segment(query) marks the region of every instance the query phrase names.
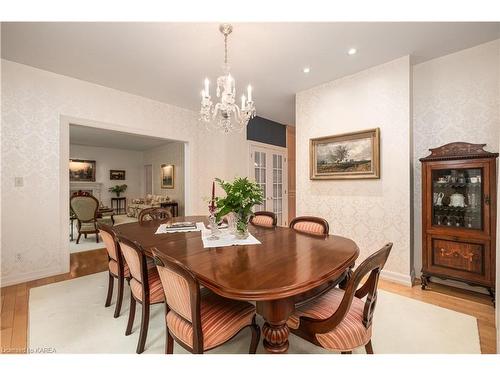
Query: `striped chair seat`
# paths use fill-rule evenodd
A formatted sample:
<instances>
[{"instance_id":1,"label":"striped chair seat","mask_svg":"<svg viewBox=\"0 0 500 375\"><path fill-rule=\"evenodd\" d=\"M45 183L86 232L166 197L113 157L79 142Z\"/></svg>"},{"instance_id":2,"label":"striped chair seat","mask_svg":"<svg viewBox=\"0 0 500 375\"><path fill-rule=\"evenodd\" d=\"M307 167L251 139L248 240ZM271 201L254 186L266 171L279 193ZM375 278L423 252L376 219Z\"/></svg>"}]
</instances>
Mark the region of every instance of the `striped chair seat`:
<instances>
[{"instance_id":1,"label":"striped chair seat","mask_svg":"<svg viewBox=\"0 0 500 375\"><path fill-rule=\"evenodd\" d=\"M371 338L371 326L367 329L363 324L363 313L365 302L355 297L354 297L349 310L342 322L333 330L327 333L321 334L316 334L316 338L323 348L334 350L341 351L349 351L353 349L366 344ZM293 315L288 318L287 325L291 328L296 330L299 326L299 320L300 316L318 319L325 319L331 316L338 308L344 295L344 290L335 288L314 300L298 308Z\"/></svg>"},{"instance_id":2,"label":"striped chair seat","mask_svg":"<svg viewBox=\"0 0 500 375\"><path fill-rule=\"evenodd\" d=\"M148 269L148 278L150 298L150 303L152 304L164 301L164 294L163 289L159 275L155 267ZM136 299L143 302L142 295L142 285L136 280L133 277L130 281L130 285L132 293Z\"/></svg>"},{"instance_id":3,"label":"striped chair seat","mask_svg":"<svg viewBox=\"0 0 500 375\"><path fill-rule=\"evenodd\" d=\"M109 271L114 275L117 277L118 277L118 264L116 260L110 259L109 264L108 262ZM124 267L124 277L126 278L130 278L130 271L128 266L125 262Z\"/></svg>"},{"instance_id":4,"label":"striped chair seat","mask_svg":"<svg viewBox=\"0 0 500 375\"><path fill-rule=\"evenodd\" d=\"M227 299L210 292L205 289L201 295L201 302L200 311L204 345L204 350L208 350L217 346L227 341L243 328L251 324L255 313L255 307L251 304L246 302ZM187 345L192 348L193 344L193 328L191 323L173 311L171 310L167 315L167 325L170 333Z\"/></svg>"}]
</instances>

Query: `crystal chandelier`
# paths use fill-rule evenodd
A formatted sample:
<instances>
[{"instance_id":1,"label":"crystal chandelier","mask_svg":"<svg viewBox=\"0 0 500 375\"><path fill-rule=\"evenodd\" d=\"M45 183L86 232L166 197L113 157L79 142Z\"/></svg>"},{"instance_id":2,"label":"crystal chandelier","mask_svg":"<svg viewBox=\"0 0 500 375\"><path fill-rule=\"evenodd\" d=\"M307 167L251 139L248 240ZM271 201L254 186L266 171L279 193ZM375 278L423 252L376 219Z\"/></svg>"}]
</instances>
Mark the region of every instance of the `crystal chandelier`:
<instances>
[{"instance_id":1,"label":"crystal chandelier","mask_svg":"<svg viewBox=\"0 0 500 375\"><path fill-rule=\"evenodd\" d=\"M230 72L230 65L228 64L227 41L229 35L232 31L232 25L228 24L221 24L219 27L220 32L224 35L225 55L223 67L224 75L217 77L216 97L221 101L214 105L211 100L209 89L209 81L206 77L202 94L200 116L200 121L204 122L208 130L219 130L225 133L242 130L248 123L251 118L255 117L256 111L252 97L252 87L249 85L247 89L247 98L244 94L241 98L241 108L237 105L235 100L236 92L235 81Z\"/></svg>"}]
</instances>

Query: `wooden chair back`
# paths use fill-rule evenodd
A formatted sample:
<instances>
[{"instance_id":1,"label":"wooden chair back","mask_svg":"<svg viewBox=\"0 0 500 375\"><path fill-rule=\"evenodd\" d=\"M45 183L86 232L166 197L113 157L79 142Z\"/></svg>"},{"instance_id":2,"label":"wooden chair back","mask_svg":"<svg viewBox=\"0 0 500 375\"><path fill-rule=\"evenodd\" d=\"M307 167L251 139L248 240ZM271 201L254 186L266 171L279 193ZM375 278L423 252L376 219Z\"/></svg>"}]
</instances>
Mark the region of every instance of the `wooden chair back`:
<instances>
[{"instance_id":1,"label":"wooden chair back","mask_svg":"<svg viewBox=\"0 0 500 375\"><path fill-rule=\"evenodd\" d=\"M264 227L275 227L277 224L277 217L273 212L265 211L257 211L251 216L250 221L253 225Z\"/></svg>"},{"instance_id":2,"label":"wooden chair back","mask_svg":"<svg viewBox=\"0 0 500 375\"><path fill-rule=\"evenodd\" d=\"M377 299L377 290L380 273L384 266L388 258L393 245L392 243L388 243L383 248L371 255L358 266L347 283L343 298L337 310L329 318L322 320L304 317L300 317L300 325L306 330L316 333L325 333L331 331L342 321L349 310L354 297L361 298L367 297L366 300L363 313L363 324L368 329L372 323L373 315ZM358 286L364 277L369 274L369 276L363 285L357 290Z\"/></svg>"},{"instance_id":3,"label":"wooden chair back","mask_svg":"<svg viewBox=\"0 0 500 375\"><path fill-rule=\"evenodd\" d=\"M166 220L172 218L172 214L170 210L166 208L156 208L152 207L154 208L148 208L144 209L139 213L138 220L140 223L145 221L152 220Z\"/></svg>"},{"instance_id":4,"label":"wooden chair back","mask_svg":"<svg viewBox=\"0 0 500 375\"><path fill-rule=\"evenodd\" d=\"M73 195L70 200L70 206L77 219L81 222L91 222L95 221L97 217L97 213L99 206L99 202L94 196L90 195Z\"/></svg>"},{"instance_id":5,"label":"wooden chair back","mask_svg":"<svg viewBox=\"0 0 500 375\"><path fill-rule=\"evenodd\" d=\"M119 244L116 238L116 235L112 227L103 223L97 223L97 227L105 245L108 254L108 258L118 262L119 266L122 261L121 257L121 253L119 249Z\"/></svg>"},{"instance_id":6,"label":"wooden chair back","mask_svg":"<svg viewBox=\"0 0 500 375\"><path fill-rule=\"evenodd\" d=\"M317 217L311 216L300 216L292 219L289 225L290 228L302 233L317 235L327 235L329 232L329 224L325 219Z\"/></svg>"},{"instance_id":7,"label":"wooden chair back","mask_svg":"<svg viewBox=\"0 0 500 375\"><path fill-rule=\"evenodd\" d=\"M144 250L140 244L125 237L118 234L116 237L120 246L120 249L129 268L131 277L132 278L131 283L135 281L141 284L143 301L149 301L149 289L148 274L147 259L144 254Z\"/></svg>"},{"instance_id":8,"label":"wooden chair back","mask_svg":"<svg viewBox=\"0 0 500 375\"><path fill-rule=\"evenodd\" d=\"M171 310L192 323L193 329L193 346L194 352L198 352L203 351L203 337L201 324L200 303L200 285L198 280L190 269L175 259L159 252L157 249L153 248L153 252L155 263L157 267L165 294L165 299L167 308L167 312Z\"/></svg>"}]
</instances>

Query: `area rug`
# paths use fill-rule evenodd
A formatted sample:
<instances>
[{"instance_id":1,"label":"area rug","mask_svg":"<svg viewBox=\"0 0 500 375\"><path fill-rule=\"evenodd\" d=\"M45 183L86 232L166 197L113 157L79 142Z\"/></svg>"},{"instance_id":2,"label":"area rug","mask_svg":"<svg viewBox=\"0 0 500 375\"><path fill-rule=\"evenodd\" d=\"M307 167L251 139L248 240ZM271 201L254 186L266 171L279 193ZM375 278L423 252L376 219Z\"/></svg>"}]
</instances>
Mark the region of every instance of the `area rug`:
<instances>
[{"instance_id":1,"label":"area rug","mask_svg":"<svg viewBox=\"0 0 500 375\"><path fill-rule=\"evenodd\" d=\"M28 340L30 348L50 348L57 353L135 353L139 333L140 313L141 306L137 306L136 318L132 335L124 336L128 316L130 290L126 287L121 317L113 319L115 304L105 309L104 305L107 289L108 272L104 272L31 289L29 300L29 336ZM477 323L474 317L380 290L374 318L373 345L375 353L463 353L480 354L480 346ZM145 353L164 353L164 305L154 305L151 310L151 317ZM251 336L250 330L246 329L226 344L207 353L229 354L234 353L247 353ZM289 354L321 353L330 353L291 334ZM175 345L175 354L188 353L179 345ZM260 341L258 353L266 353ZM354 353L365 353L364 347ZM261 327L264 322L260 318L258 322Z\"/></svg>"},{"instance_id":2,"label":"area rug","mask_svg":"<svg viewBox=\"0 0 500 375\"><path fill-rule=\"evenodd\" d=\"M74 253L105 248L101 237L99 243L96 243L95 234L89 234L86 239L82 234L80 239L79 244L76 244L76 239L78 235L76 220L73 223L74 228L73 229L74 237L73 241L69 242L70 253ZM136 222L138 218L130 217L126 216L128 215L115 215L114 218L115 222L115 226L120 225L125 223Z\"/></svg>"}]
</instances>

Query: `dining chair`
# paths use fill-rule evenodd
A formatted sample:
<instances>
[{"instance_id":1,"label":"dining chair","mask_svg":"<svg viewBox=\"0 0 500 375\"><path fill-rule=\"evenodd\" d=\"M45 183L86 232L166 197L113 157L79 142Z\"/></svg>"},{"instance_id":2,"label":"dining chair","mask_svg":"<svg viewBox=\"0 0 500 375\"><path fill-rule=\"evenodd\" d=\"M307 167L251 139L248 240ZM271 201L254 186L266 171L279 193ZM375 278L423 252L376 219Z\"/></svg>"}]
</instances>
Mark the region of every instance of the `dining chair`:
<instances>
[{"instance_id":1,"label":"dining chair","mask_svg":"<svg viewBox=\"0 0 500 375\"><path fill-rule=\"evenodd\" d=\"M351 354L353 349L364 345L367 354L373 354L373 349L371 341L373 315L377 299L377 288L380 273L387 260L393 245L392 243L388 243L381 249L370 256L358 266L347 283L345 290L338 288L332 289L308 303L299 307L288 319L287 324L294 333L316 345L329 350L339 351L343 354ZM358 290L358 286L364 277L370 275ZM361 300L366 296L366 301Z\"/></svg>"},{"instance_id":2,"label":"dining chair","mask_svg":"<svg viewBox=\"0 0 500 375\"><path fill-rule=\"evenodd\" d=\"M76 244L78 244L81 236L83 233L86 239L88 234L96 234L96 243L99 243L99 238L97 224L102 223L109 225L113 225L111 218L99 218L98 214L99 202L95 197L87 193L88 194L76 194L71 197L70 202L70 207L74 214L77 220L77 224L78 234Z\"/></svg>"},{"instance_id":3,"label":"dining chair","mask_svg":"<svg viewBox=\"0 0 500 375\"><path fill-rule=\"evenodd\" d=\"M255 225L256 226L272 228L276 226L277 224L277 219L276 215L272 212L266 211L257 211L251 216L250 220L251 224Z\"/></svg>"},{"instance_id":4,"label":"dining chair","mask_svg":"<svg viewBox=\"0 0 500 375\"><path fill-rule=\"evenodd\" d=\"M250 327L252 336L249 353L255 355L260 337L260 329L256 322L256 308L248 302L228 299L220 296L204 288L200 290L200 285L196 276L185 266L176 260L153 249L154 258L163 286L166 304L165 316L166 328L166 335L165 354L173 354L174 340L184 348L192 353L199 354L217 347L230 340L246 327Z\"/></svg>"},{"instance_id":5,"label":"dining chair","mask_svg":"<svg viewBox=\"0 0 500 375\"><path fill-rule=\"evenodd\" d=\"M152 220L165 220L171 218L172 218L172 214L170 210L166 208L147 208L145 209L144 209L139 213L138 220L141 223L145 221Z\"/></svg>"},{"instance_id":6,"label":"dining chair","mask_svg":"<svg viewBox=\"0 0 500 375\"><path fill-rule=\"evenodd\" d=\"M131 334L135 316L136 302L142 305L142 314L139 339L136 352L140 355L144 350L148 331L150 310L150 305L164 302L164 295L160 277L155 267L149 269L144 251L141 245L126 238L120 235L116 235L123 255L130 270L131 277L129 283L131 292L129 318L125 334L127 336Z\"/></svg>"},{"instance_id":7,"label":"dining chair","mask_svg":"<svg viewBox=\"0 0 500 375\"><path fill-rule=\"evenodd\" d=\"M311 216L301 216L295 218L291 220L289 226L290 228L302 233L317 235L327 235L329 232L329 224L325 219L317 217Z\"/></svg>"},{"instance_id":8,"label":"dining chair","mask_svg":"<svg viewBox=\"0 0 500 375\"><path fill-rule=\"evenodd\" d=\"M108 289L105 305L105 307L110 307L113 291L114 279L117 279L118 283L118 291L114 316L116 319L120 314L123 297L123 292L125 279L129 280L131 276L129 268L123 257L122 253L120 249L120 245L116 239L116 235L111 226L102 223L98 223L99 234L100 234L106 247L108 258L108 272L109 276Z\"/></svg>"}]
</instances>

